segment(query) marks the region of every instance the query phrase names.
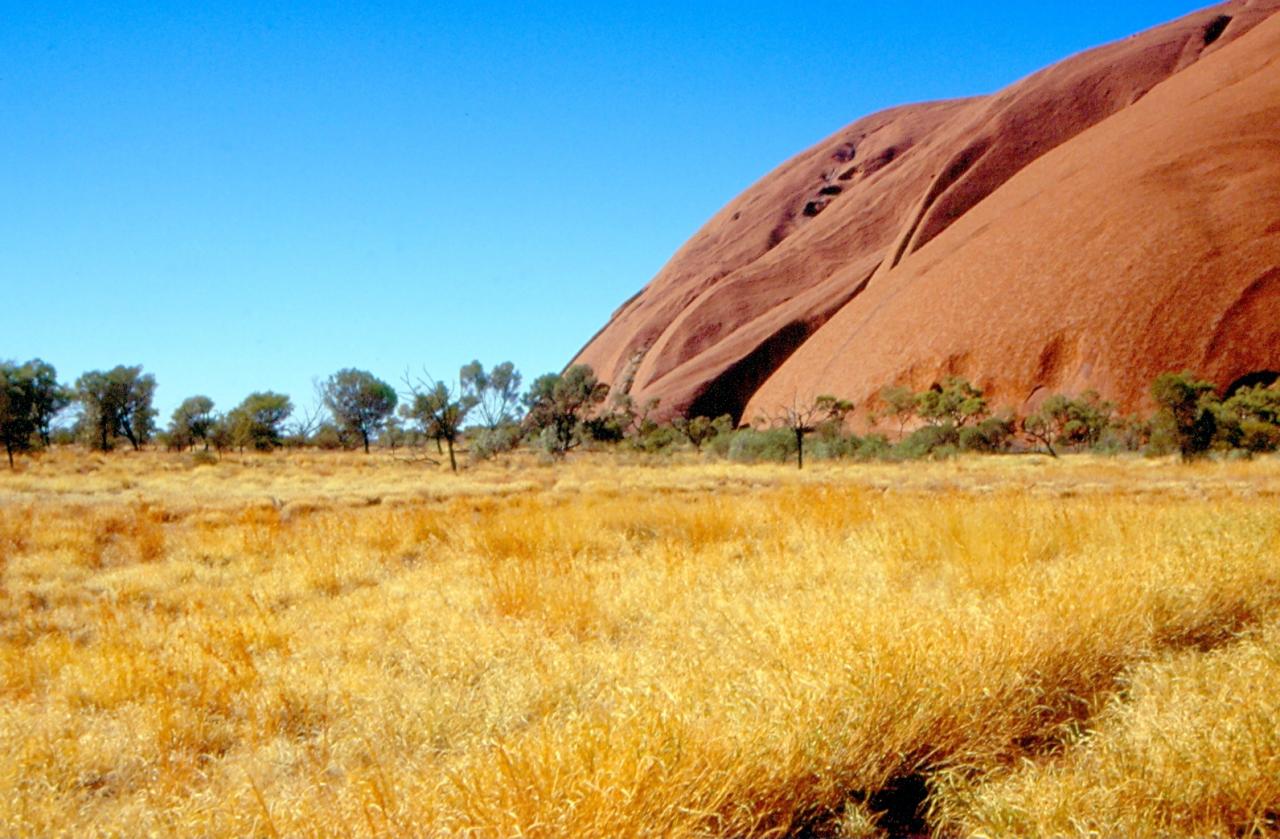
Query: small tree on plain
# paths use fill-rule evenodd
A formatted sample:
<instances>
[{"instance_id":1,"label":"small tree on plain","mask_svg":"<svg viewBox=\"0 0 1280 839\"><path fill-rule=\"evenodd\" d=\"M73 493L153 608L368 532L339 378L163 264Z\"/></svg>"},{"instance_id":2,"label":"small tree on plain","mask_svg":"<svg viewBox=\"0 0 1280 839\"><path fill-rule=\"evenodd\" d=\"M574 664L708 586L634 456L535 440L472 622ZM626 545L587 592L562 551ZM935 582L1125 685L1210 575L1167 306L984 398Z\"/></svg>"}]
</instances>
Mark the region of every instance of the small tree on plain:
<instances>
[{"instance_id":1,"label":"small tree on plain","mask_svg":"<svg viewBox=\"0 0 1280 839\"><path fill-rule=\"evenodd\" d=\"M877 419L891 417L897 421L899 438L904 437L906 424L915 416L917 405L917 395L907 387L901 386L891 386L880 389L879 398L884 408L875 415Z\"/></svg>"},{"instance_id":2,"label":"small tree on plain","mask_svg":"<svg viewBox=\"0 0 1280 839\"><path fill-rule=\"evenodd\" d=\"M459 386L461 397L470 399L474 406L474 413L484 427L493 430L515 422L518 418L522 377L510 361L499 363L487 372L477 359L462 367L459 374Z\"/></svg>"},{"instance_id":3,"label":"small tree on plain","mask_svg":"<svg viewBox=\"0 0 1280 839\"><path fill-rule=\"evenodd\" d=\"M782 407L771 417L767 418L770 424L776 427L789 429L795 437L798 469L802 469L804 460L804 439L806 435L815 431L822 425L828 423L843 425L844 419L854 408L853 403L830 395L820 395L811 402L803 404L795 401L789 406Z\"/></svg>"},{"instance_id":4,"label":"small tree on plain","mask_svg":"<svg viewBox=\"0 0 1280 839\"><path fill-rule=\"evenodd\" d=\"M111 439L122 436L127 439L135 450L148 440L154 431L155 409L151 406L156 383L152 374L143 374L141 365L129 367L121 365L107 371L90 371L78 378L75 387L76 398L83 410L82 420L90 445L103 451L111 449Z\"/></svg>"},{"instance_id":5,"label":"small tree on plain","mask_svg":"<svg viewBox=\"0 0 1280 839\"><path fill-rule=\"evenodd\" d=\"M197 442L203 442L206 452L210 444L209 436L217 417L214 411L214 401L206 396L198 395L186 398L172 414L168 429L172 445L180 449L193 448Z\"/></svg>"},{"instance_id":6,"label":"small tree on plain","mask_svg":"<svg viewBox=\"0 0 1280 839\"><path fill-rule=\"evenodd\" d=\"M33 382L24 369L11 362L2 362L0 366L0 441L4 445L10 469L14 469L14 453L30 450L32 439L36 432Z\"/></svg>"},{"instance_id":7,"label":"small tree on plain","mask_svg":"<svg viewBox=\"0 0 1280 839\"><path fill-rule=\"evenodd\" d=\"M50 364L39 359L34 359L23 365L22 370L31 383L33 421L43 446L51 445L51 428L54 418L70 404L74 395L71 390L57 381L56 369Z\"/></svg>"},{"instance_id":8,"label":"small tree on plain","mask_svg":"<svg viewBox=\"0 0 1280 839\"><path fill-rule=\"evenodd\" d=\"M1218 412L1219 435L1230 445L1255 453L1275 451L1280 447L1280 390L1261 386L1241 388L1222 404Z\"/></svg>"},{"instance_id":9,"label":"small tree on plain","mask_svg":"<svg viewBox=\"0 0 1280 839\"><path fill-rule=\"evenodd\" d=\"M406 374L405 381L411 396L403 412L406 418L416 422L424 435L436 439L438 447L442 442L447 448L451 470L456 473L458 469L455 448L467 415L476 405L475 398L444 382L432 379L428 373L412 382Z\"/></svg>"},{"instance_id":10,"label":"small tree on plain","mask_svg":"<svg viewBox=\"0 0 1280 839\"><path fill-rule=\"evenodd\" d=\"M579 364L569 368L562 374L548 373L535 380L524 398L527 409L526 421L532 429L541 432L540 438L547 451L556 457L561 457L581 443L580 427L590 412L605 401L609 392L609 385L598 381L590 365Z\"/></svg>"},{"instance_id":11,"label":"small tree on plain","mask_svg":"<svg viewBox=\"0 0 1280 839\"><path fill-rule=\"evenodd\" d=\"M1102 400L1097 392L1090 390L1076 398L1061 394L1054 394L1045 399L1038 410L1025 418L1021 424L1026 435L1043 444L1051 457L1058 457L1055 445L1071 445L1077 447L1089 447L1096 446L1109 426L1114 412L1114 404Z\"/></svg>"},{"instance_id":12,"label":"small tree on plain","mask_svg":"<svg viewBox=\"0 0 1280 839\"><path fill-rule=\"evenodd\" d=\"M323 386L324 403L329 409L338 425L349 429L362 440L365 453L369 452L370 437L376 434L383 426L396 407L397 397L395 389L387 383L378 379L368 372L354 369L344 369L330 376Z\"/></svg>"},{"instance_id":13,"label":"small tree on plain","mask_svg":"<svg viewBox=\"0 0 1280 839\"><path fill-rule=\"evenodd\" d=\"M704 416L687 417L679 416L674 419L672 424L679 433L693 445L696 451L701 452L702 446L719 435L731 432L733 426L731 417L727 414L719 417L714 420Z\"/></svg>"},{"instance_id":14,"label":"small tree on plain","mask_svg":"<svg viewBox=\"0 0 1280 839\"><path fill-rule=\"evenodd\" d=\"M958 429L972 422L980 421L987 413L987 402L983 392L972 385L965 378L952 376L941 385L917 394L915 409L917 414L929 424L935 426L950 425Z\"/></svg>"},{"instance_id":15,"label":"small tree on plain","mask_svg":"<svg viewBox=\"0 0 1280 839\"><path fill-rule=\"evenodd\" d=\"M1217 419L1215 413L1218 401L1214 386L1209 382L1196 379L1192 371L1183 371L1179 373L1165 373L1158 377L1152 387L1152 396L1171 422L1182 460L1191 460L1202 456L1211 448L1217 429Z\"/></svg>"},{"instance_id":16,"label":"small tree on plain","mask_svg":"<svg viewBox=\"0 0 1280 839\"><path fill-rule=\"evenodd\" d=\"M259 451L270 451L282 445L283 425L294 409L288 395L268 391L251 393L241 404L227 414L224 420L227 426L227 433L232 445L242 450L248 445Z\"/></svg>"}]
</instances>

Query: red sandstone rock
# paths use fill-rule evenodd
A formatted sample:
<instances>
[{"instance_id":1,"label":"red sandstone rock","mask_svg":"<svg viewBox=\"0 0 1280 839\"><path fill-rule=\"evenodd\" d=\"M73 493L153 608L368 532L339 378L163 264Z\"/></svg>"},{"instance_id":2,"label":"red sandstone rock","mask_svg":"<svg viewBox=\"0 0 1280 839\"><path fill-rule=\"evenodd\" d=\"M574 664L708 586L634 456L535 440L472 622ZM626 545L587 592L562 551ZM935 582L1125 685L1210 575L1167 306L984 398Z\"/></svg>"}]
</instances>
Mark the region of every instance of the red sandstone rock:
<instances>
[{"instance_id":1,"label":"red sandstone rock","mask_svg":"<svg viewBox=\"0 0 1280 839\"><path fill-rule=\"evenodd\" d=\"M659 396L664 411L752 417L821 393L834 393L867 407L881 386L901 382L921 389L949 374L962 374L982 384L999 404L1020 408L1043 392L1095 388L1127 409L1144 407L1149 381L1165 370L1190 367L1225 385L1254 370L1280 370L1280 14L1280 0L1235 0L1115 44L1073 57L991 96L893 109L859 121L768 175L716 215L585 347L574 361L591 364L605 381L641 400Z\"/></svg>"}]
</instances>

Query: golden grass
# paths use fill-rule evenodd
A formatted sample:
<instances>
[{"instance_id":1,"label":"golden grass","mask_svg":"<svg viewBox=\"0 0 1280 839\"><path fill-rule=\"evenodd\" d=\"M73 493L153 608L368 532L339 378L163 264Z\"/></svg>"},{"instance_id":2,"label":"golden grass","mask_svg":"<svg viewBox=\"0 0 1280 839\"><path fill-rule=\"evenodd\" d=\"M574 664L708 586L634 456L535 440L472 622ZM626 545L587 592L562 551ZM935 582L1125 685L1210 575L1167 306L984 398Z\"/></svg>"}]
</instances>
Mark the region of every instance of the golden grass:
<instances>
[{"instance_id":1,"label":"golden grass","mask_svg":"<svg viewBox=\"0 0 1280 839\"><path fill-rule=\"evenodd\" d=\"M1136 460L991 458L932 464L791 468L590 456L555 468L516 459L454 476L388 457L320 454L238 458L195 468L182 456L51 454L0 481L0 835L231 835L718 836L857 835L927 829L946 834L1260 835L1280 833L1280 461L1194 465Z\"/></svg>"}]
</instances>

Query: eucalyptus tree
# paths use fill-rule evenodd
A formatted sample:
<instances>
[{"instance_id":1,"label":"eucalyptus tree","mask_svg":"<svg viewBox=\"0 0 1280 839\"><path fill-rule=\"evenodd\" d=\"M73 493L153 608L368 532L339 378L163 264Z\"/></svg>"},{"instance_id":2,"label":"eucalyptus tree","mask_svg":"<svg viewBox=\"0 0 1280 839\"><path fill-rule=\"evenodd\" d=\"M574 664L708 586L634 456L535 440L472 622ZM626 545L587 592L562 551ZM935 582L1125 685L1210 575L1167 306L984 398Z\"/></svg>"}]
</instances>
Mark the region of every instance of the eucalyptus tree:
<instances>
[{"instance_id":1,"label":"eucalyptus tree","mask_svg":"<svg viewBox=\"0 0 1280 839\"><path fill-rule=\"evenodd\" d=\"M378 433L396 408L398 398L395 388L366 371L348 368L334 373L322 385L323 400L339 427L346 429L361 439L365 452L369 452L370 439Z\"/></svg>"},{"instance_id":2,"label":"eucalyptus tree","mask_svg":"<svg viewBox=\"0 0 1280 839\"><path fill-rule=\"evenodd\" d=\"M156 383L153 375L142 373L142 366L128 366L120 365L108 371L89 371L78 378L75 384L75 397L82 407L82 428L91 446L103 451L111 449L113 438L125 437L135 450L148 441L155 429L156 410L152 406Z\"/></svg>"}]
</instances>

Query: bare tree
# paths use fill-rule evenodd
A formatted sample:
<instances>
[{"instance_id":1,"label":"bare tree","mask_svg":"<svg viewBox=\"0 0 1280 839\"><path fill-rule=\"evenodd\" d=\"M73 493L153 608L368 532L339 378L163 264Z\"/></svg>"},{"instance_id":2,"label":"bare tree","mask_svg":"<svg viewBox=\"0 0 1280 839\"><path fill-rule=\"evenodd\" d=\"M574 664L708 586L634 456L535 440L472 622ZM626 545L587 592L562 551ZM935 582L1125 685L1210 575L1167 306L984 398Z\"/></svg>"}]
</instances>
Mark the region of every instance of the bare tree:
<instances>
[{"instance_id":1,"label":"bare tree","mask_svg":"<svg viewBox=\"0 0 1280 839\"><path fill-rule=\"evenodd\" d=\"M309 406L299 410L292 421L287 424L286 429L287 438L291 445L304 446L319 430L324 420L325 408L322 400L318 397L316 402ZM316 379L313 383L319 391L319 383Z\"/></svg>"},{"instance_id":2,"label":"bare tree","mask_svg":"<svg viewBox=\"0 0 1280 839\"><path fill-rule=\"evenodd\" d=\"M766 418L767 422L775 427L790 429L795 437L797 449L797 464L799 470L803 468L804 439L806 435L815 431L825 423L843 423L845 416L854 409L854 403L828 395L820 395L809 403L801 403L794 397L791 405L782 407Z\"/></svg>"}]
</instances>

